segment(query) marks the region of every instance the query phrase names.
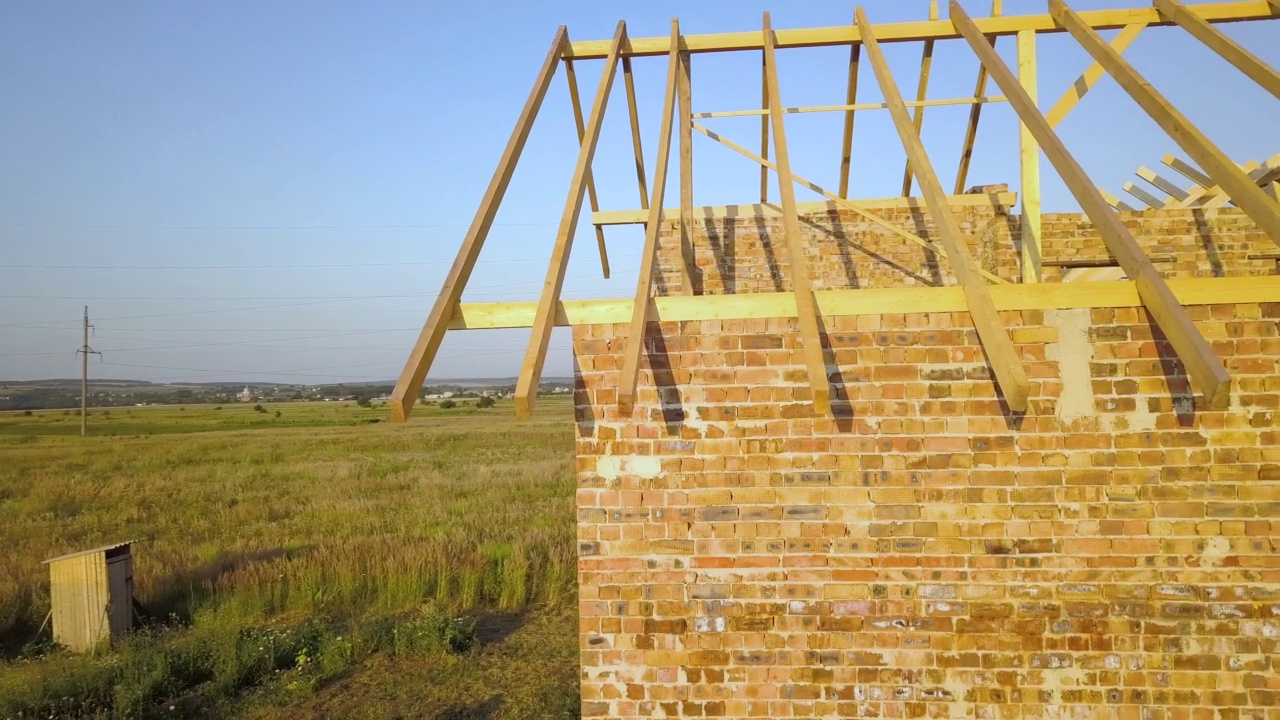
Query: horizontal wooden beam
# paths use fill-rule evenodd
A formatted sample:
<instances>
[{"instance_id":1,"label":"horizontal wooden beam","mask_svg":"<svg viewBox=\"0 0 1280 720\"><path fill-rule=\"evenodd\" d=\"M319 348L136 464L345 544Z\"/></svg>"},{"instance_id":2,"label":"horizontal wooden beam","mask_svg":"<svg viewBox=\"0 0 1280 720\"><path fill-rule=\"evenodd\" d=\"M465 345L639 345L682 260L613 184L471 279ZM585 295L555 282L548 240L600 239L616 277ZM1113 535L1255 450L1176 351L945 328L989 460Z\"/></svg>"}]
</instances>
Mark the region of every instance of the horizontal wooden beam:
<instances>
[{"instance_id":1,"label":"horizontal wooden beam","mask_svg":"<svg viewBox=\"0 0 1280 720\"><path fill-rule=\"evenodd\" d=\"M963 290L957 286L814 290L819 312L825 317L967 311ZM1125 307L1143 306L1134 281L1115 281L1084 284L1043 283L1027 285L994 285L988 289L999 311ZM656 297L650 315L652 320L683 321L796 317L796 309L793 293L744 294ZM1241 303L1280 302L1280 276L1168 279L1167 285L1182 306ZM463 303L456 308L449 330L531 328L538 302ZM560 301L555 314L555 325L624 324L632 319L634 298Z\"/></svg>"},{"instance_id":2,"label":"horizontal wooden beam","mask_svg":"<svg viewBox=\"0 0 1280 720\"><path fill-rule=\"evenodd\" d=\"M753 204L718 206L701 206L693 208L694 217L706 219L733 217L781 216L781 207L774 203L758 203ZM980 193L948 196L949 203L953 208L984 207L1010 208L1017 203L1017 194L1012 192ZM844 201L867 211L901 209L910 209L926 212L925 203L919 198L895 198ZM599 225L613 225L646 224L648 212L642 209L597 212L592 214L592 223ZM797 202L797 212L801 215L835 212L841 209L841 205L833 201ZM664 216L675 217L679 208L665 208Z\"/></svg>"},{"instance_id":3,"label":"horizontal wooden beam","mask_svg":"<svg viewBox=\"0 0 1280 720\"><path fill-rule=\"evenodd\" d=\"M1005 96L985 96L983 97L972 97L909 101L905 103L910 108L962 105L977 105L1006 102ZM887 109L889 105L882 103L861 103L838 105L787 107L782 109L783 114L792 114ZM765 115L769 113L769 108L695 113L692 117L699 119L734 117Z\"/></svg>"},{"instance_id":4,"label":"horizontal wooden beam","mask_svg":"<svg viewBox=\"0 0 1280 720\"><path fill-rule=\"evenodd\" d=\"M949 20L877 24L873 29L882 43L956 39L962 37ZM1207 22L1215 23L1267 19L1277 14L1269 0L1243 0L1189 5L1189 9ZM779 49L847 45L858 42L858 29L852 25L775 31ZM763 34L760 30L683 36L684 48L693 53L750 50L763 50ZM1085 11L1078 13L1088 25L1096 30L1116 29L1137 23L1161 26L1173 24L1152 7ZM1047 14L1032 15L1008 15L996 18L979 18L974 21L981 33L988 36L1012 36L1025 29L1041 33L1057 33L1065 31ZM608 54L610 42L606 40L573 42L563 56L579 59L601 59ZM634 39L627 55L632 57L666 55L671 41L663 36Z\"/></svg>"}]
</instances>

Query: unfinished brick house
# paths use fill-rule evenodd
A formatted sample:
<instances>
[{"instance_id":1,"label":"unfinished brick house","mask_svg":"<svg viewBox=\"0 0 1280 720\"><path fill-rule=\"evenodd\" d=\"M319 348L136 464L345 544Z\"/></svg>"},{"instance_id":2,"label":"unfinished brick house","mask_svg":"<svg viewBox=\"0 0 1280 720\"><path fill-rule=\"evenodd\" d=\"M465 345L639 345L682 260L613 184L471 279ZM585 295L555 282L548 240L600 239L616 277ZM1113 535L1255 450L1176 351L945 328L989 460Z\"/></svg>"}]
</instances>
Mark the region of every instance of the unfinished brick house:
<instances>
[{"instance_id":1,"label":"unfinished brick house","mask_svg":"<svg viewBox=\"0 0 1280 720\"><path fill-rule=\"evenodd\" d=\"M1137 718L1154 720L1280 717L1280 206L1275 165L1237 166L1120 56L1126 44L1148 25L1181 27L1280 99L1280 75L1215 28L1216 23L1280 18L1278 0L1185 5L1157 0L1154 8L1079 12L1055 0L1044 15L970 17L952 2L948 19L872 26L860 9L849 27L772 31L707 35L629 39L622 23L611 42L570 42L560 29L492 183L395 392L394 418L406 420L446 329L533 327L518 387L518 413L530 415L552 326L572 325L575 358L582 714L589 717ZM582 145L541 300L529 303L465 304L458 302L547 88L561 62L568 71ZM559 300L608 94L619 64L626 75L641 192L652 198L641 210L600 212L590 195L601 252L604 225L644 224L644 261L633 300ZM1191 187L1154 175L1145 210L1137 211L1095 187L1055 134L1054 127L1105 72L1180 146L1193 163L1165 158ZM951 102L925 96L932 43L963 38L982 63L955 190L945 192L918 136L923 107ZM690 139L697 130L752 159L778 179L780 201L724 207L692 205ZM887 108L910 161L902 198L847 199L854 112ZM723 50L763 54L764 109L695 115L690 108L689 56ZM780 49L821 45L851 48L846 106L786 108L779 93L775 55ZM826 110L846 115L840 188L828 191L791 172L783 115ZM980 110L1007 101L1022 123L1019 193L994 185L964 191ZM1097 61L1048 111L1036 99L1036 34L1067 32ZM629 59L665 54L668 72L655 172L645 177ZM890 41L926 44L917 101L905 102L879 48ZM737 114L767 117L760 156L702 127L695 119ZM1040 213L1040 150L1076 198L1084 213ZM599 90L584 122L571 64L597 58L606 64ZM679 127L680 208L663 209L668 158ZM858 67L869 62L885 103L857 104ZM1017 39L1016 71L991 48L1005 36ZM828 200L797 204L796 182ZM1123 29L1110 43L1096 33ZM1003 96L986 96L988 78Z\"/></svg>"}]
</instances>

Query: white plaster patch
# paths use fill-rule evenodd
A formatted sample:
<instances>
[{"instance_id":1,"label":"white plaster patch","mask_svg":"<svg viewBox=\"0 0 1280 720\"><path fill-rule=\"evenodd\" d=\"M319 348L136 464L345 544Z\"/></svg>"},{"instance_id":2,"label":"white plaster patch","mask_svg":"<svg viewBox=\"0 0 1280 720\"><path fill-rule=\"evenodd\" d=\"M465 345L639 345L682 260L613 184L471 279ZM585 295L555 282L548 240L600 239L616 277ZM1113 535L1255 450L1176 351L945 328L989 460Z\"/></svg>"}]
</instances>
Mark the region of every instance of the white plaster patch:
<instances>
[{"instance_id":1,"label":"white plaster patch","mask_svg":"<svg viewBox=\"0 0 1280 720\"><path fill-rule=\"evenodd\" d=\"M616 480L623 476L636 477L643 479L653 479L662 476L662 459L654 456L624 456L606 455L598 458L596 473L606 480Z\"/></svg>"},{"instance_id":2,"label":"white plaster patch","mask_svg":"<svg viewBox=\"0 0 1280 720\"><path fill-rule=\"evenodd\" d=\"M1089 364L1093 356L1093 347L1089 340L1090 311L1086 309L1070 309L1066 310L1045 310L1045 323L1058 329L1058 342L1046 344L1046 358L1058 362L1062 389L1056 408L1056 417L1064 424L1094 415L1094 402Z\"/></svg>"},{"instance_id":3,"label":"white plaster patch","mask_svg":"<svg viewBox=\"0 0 1280 720\"><path fill-rule=\"evenodd\" d=\"M1212 568L1221 565L1226 556L1229 554L1231 546L1229 540L1223 537L1212 537L1206 541L1204 550L1201 554L1202 562L1203 566Z\"/></svg>"}]
</instances>

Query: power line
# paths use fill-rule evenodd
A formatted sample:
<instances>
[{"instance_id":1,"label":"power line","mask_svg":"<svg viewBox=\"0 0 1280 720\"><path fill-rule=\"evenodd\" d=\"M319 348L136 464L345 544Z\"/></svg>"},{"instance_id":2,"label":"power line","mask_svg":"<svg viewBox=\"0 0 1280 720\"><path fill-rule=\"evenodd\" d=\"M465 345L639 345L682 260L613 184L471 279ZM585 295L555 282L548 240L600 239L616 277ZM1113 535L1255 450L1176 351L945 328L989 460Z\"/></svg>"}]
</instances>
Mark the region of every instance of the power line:
<instances>
[{"instance_id":1,"label":"power line","mask_svg":"<svg viewBox=\"0 0 1280 720\"><path fill-rule=\"evenodd\" d=\"M49 224L27 223L0 223L0 228L31 229L119 230L194 231L300 231L323 230L374 230L427 229L461 227L469 227L469 223L413 224L300 225L144 225L112 224ZM528 223L494 223L491 227L551 227L560 224L553 222L532 222Z\"/></svg>"},{"instance_id":2,"label":"power line","mask_svg":"<svg viewBox=\"0 0 1280 720\"><path fill-rule=\"evenodd\" d=\"M318 269L372 267L418 266L435 266L452 265L454 261L395 261L393 262L355 262L308 264L217 265L66 265L30 264L0 265L0 269L94 270L242 270L265 269ZM479 259L477 263L548 263L548 258Z\"/></svg>"},{"instance_id":3,"label":"power line","mask_svg":"<svg viewBox=\"0 0 1280 720\"><path fill-rule=\"evenodd\" d=\"M415 293L346 297L279 304L234 308L223 308L176 312L99 318L102 321L159 318L247 311L265 310L373 300L412 298L430 296L435 291L424 291ZM18 323L2 324L0 328L25 328L60 323L73 322L65 320L42 320ZM542 284L544 280L527 280L470 288L477 290L525 285ZM594 273L566 278L572 280L598 277ZM505 296L524 293L477 293L478 295ZM567 292L598 292L591 290L564 291ZM630 272L628 269L619 272Z\"/></svg>"}]
</instances>

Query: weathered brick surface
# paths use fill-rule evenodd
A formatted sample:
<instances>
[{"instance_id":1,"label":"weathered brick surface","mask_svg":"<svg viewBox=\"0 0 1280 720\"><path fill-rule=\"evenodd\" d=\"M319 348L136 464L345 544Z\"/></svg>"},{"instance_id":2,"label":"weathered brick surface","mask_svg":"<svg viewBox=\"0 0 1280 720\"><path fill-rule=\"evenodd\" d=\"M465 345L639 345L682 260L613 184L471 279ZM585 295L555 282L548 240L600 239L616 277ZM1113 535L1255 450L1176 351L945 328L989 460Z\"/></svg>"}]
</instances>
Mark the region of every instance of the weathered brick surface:
<instances>
[{"instance_id":1,"label":"weathered brick surface","mask_svg":"<svg viewBox=\"0 0 1280 720\"><path fill-rule=\"evenodd\" d=\"M1248 303L1188 308L1233 375L1232 405L1221 412L1200 406L1171 352L1141 308L1003 312L1033 385L1029 412L1020 417L1006 413L967 314L946 313L825 318L835 417L813 416L795 319L732 320L650 324L635 415L624 419L616 410L616 387L627 327L600 325L575 327L582 678L585 717L905 717L1186 719L1280 717L1280 304Z\"/></svg>"},{"instance_id":2,"label":"weathered brick surface","mask_svg":"<svg viewBox=\"0 0 1280 720\"><path fill-rule=\"evenodd\" d=\"M1170 210L1121 213L1122 220L1165 277L1202 277L1275 274L1276 260L1253 257L1275 252L1275 245L1245 214L1235 208ZM930 286L955 283L947 260L846 210L803 217L801 225L814 288ZM782 239L780 217L718 218L698 220L693 231L694 288L700 294L790 291L788 246ZM989 205L958 208L957 214L971 252L982 268L1010 281L1018 278L1019 219ZM1090 261L1106 265L1110 256L1092 224L1077 214L1046 214L1042 222L1042 247L1046 261ZM677 221L667 220L659 248L658 292L674 295L681 286L679 241L671 230ZM897 226L928 241L937 242L936 225L923 208L876 209L875 213ZM1045 267L1045 280L1051 282L1061 279L1061 268Z\"/></svg>"}]
</instances>

